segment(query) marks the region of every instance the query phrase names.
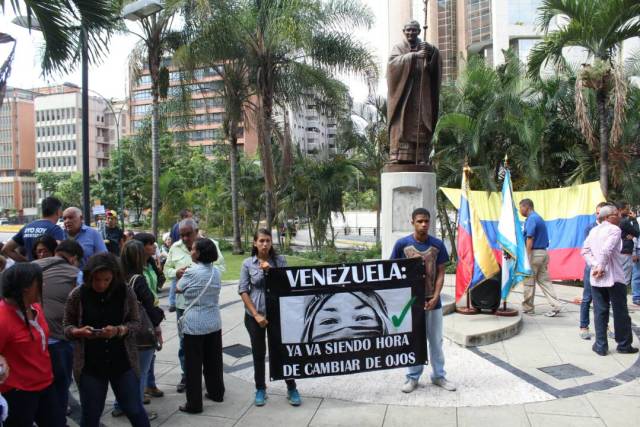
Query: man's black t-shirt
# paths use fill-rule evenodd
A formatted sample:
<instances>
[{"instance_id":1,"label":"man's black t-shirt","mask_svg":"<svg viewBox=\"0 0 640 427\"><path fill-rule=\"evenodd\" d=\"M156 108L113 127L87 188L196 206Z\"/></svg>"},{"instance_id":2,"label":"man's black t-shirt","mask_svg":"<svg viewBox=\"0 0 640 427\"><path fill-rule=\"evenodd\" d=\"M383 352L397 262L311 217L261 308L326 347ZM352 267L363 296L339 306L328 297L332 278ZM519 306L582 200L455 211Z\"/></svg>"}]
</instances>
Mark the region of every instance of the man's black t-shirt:
<instances>
[{"instance_id":1,"label":"man's black t-shirt","mask_svg":"<svg viewBox=\"0 0 640 427\"><path fill-rule=\"evenodd\" d=\"M105 236L104 239L109 241L105 244L109 252L116 255L120 255L120 242L124 236L124 232L118 227L110 228L105 226L104 231Z\"/></svg>"}]
</instances>

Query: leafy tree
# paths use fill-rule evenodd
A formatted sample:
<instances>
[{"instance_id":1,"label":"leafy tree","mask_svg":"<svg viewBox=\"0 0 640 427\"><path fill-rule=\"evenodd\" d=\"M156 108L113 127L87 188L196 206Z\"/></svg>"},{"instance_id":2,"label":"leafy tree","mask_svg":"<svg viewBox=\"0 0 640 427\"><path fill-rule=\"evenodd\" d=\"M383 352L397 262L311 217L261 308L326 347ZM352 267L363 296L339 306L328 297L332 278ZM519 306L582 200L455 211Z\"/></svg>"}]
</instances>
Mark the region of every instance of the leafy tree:
<instances>
[{"instance_id":1,"label":"leafy tree","mask_svg":"<svg viewBox=\"0 0 640 427\"><path fill-rule=\"evenodd\" d=\"M120 150L115 149L110 153L111 160L108 167L100 171L100 178L96 187L91 193L100 198L107 207L118 207L117 194L114 189L118 188L119 176L119 168L121 163L123 172L122 181L125 209L133 210L136 223L140 221L143 212L150 204L149 196L151 187L151 182L149 173L150 165L150 148L141 150L134 148L139 145L136 138L123 138L120 142Z\"/></svg>"},{"instance_id":2,"label":"leafy tree","mask_svg":"<svg viewBox=\"0 0 640 427\"><path fill-rule=\"evenodd\" d=\"M36 174L37 181L41 186L44 193L59 198L64 207L77 206L81 206L82 200L82 175L80 172L68 173L57 173L45 172ZM90 186L93 190L98 186L94 177L90 178Z\"/></svg>"},{"instance_id":3,"label":"leafy tree","mask_svg":"<svg viewBox=\"0 0 640 427\"><path fill-rule=\"evenodd\" d=\"M191 15L194 25L186 25L187 37L191 36L192 40L189 44L180 49L176 56L177 62L183 64L189 71L193 72L200 67L211 68L222 81L222 86L219 94L223 101L224 108L223 125L224 139L229 145L230 180L231 188L231 205L233 229L233 254L243 254L241 235L238 189L238 164L239 160L238 139L241 132L241 123L247 124L245 110L250 104L253 93L248 81L248 66L245 46L237 41L229 38L234 34L224 34L224 38L219 37L216 30L212 35L213 26L208 25L208 12L195 17ZM195 27L199 29L192 35L190 30ZM212 58L211 52L218 52L216 56Z\"/></svg>"},{"instance_id":4,"label":"leafy tree","mask_svg":"<svg viewBox=\"0 0 640 427\"><path fill-rule=\"evenodd\" d=\"M610 146L615 146L622 135L626 85L620 69L616 64L616 58L619 54L621 43L633 37L640 36L640 3L636 0L544 0L540 8L540 26L546 33L544 40L532 49L529 59L529 74L537 79L545 63L549 61L558 67L563 65L563 49L569 47L579 47L585 50L594 63L584 64L576 81L576 115L581 131L593 150L599 153L600 182L603 193L608 195L610 174L609 168ZM597 109L597 121L590 119L584 98L583 88L589 88L595 92ZM559 17L562 21L558 29L549 32L552 25ZM598 126L597 138L591 123L596 122Z\"/></svg>"},{"instance_id":5,"label":"leafy tree","mask_svg":"<svg viewBox=\"0 0 640 427\"><path fill-rule=\"evenodd\" d=\"M267 227L273 224L275 213L274 195L276 180L272 149L273 115L275 104L290 105L298 103L308 94L321 94L328 99L338 97L339 88L331 77L337 72L375 73L376 68L370 52L350 35L355 28L371 26L372 18L371 12L356 0L336 0L328 2L317 0L210 0L207 4L208 30L211 38L230 41L247 53L245 58L249 68L246 77L255 94L255 121L259 142L259 149L264 177L264 198ZM209 52L212 58L219 61L230 60L227 48Z\"/></svg>"},{"instance_id":6,"label":"leafy tree","mask_svg":"<svg viewBox=\"0 0 640 427\"><path fill-rule=\"evenodd\" d=\"M36 172L36 178L37 182L41 187L42 191L46 194L54 194L57 190L57 186L60 181L65 180L69 178L70 174L66 173L40 172Z\"/></svg>"}]
</instances>

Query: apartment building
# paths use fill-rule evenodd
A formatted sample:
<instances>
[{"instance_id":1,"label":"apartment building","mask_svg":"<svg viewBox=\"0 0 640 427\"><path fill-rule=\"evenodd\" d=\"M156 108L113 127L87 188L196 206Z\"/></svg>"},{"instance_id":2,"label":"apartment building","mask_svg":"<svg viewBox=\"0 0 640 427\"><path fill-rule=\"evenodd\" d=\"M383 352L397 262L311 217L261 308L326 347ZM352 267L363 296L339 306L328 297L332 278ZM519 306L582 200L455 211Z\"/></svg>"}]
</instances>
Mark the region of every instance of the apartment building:
<instances>
[{"instance_id":1,"label":"apartment building","mask_svg":"<svg viewBox=\"0 0 640 427\"><path fill-rule=\"evenodd\" d=\"M331 154L335 154L337 149L336 145L337 121L335 117L327 115L319 110L315 104L307 104L300 110L288 109L285 111L277 111L275 120L282 129L284 129L284 114L287 115L289 127L293 144L298 147L303 155L311 156L321 159L327 159Z\"/></svg>"},{"instance_id":2,"label":"apartment building","mask_svg":"<svg viewBox=\"0 0 640 427\"><path fill-rule=\"evenodd\" d=\"M35 100L36 162L35 169L39 172L82 172L82 109L81 88L72 84L66 83L62 85L34 89L37 94ZM96 96L89 96L89 168L91 175L108 166L110 153L112 146L116 142L111 137L113 127L108 123L107 116L109 110L106 100Z\"/></svg>"},{"instance_id":3,"label":"apartment building","mask_svg":"<svg viewBox=\"0 0 640 427\"><path fill-rule=\"evenodd\" d=\"M8 211L19 216L31 217L37 215L36 184L36 179L33 174L35 166L35 134L34 93L30 91L16 88L7 88L3 104L0 110L0 212Z\"/></svg>"},{"instance_id":4,"label":"apartment building","mask_svg":"<svg viewBox=\"0 0 640 427\"><path fill-rule=\"evenodd\" d=\"M213 155L215 145L224 144L224 136L222 128L224 113L223 100L219 93L222 87L222 80L217 70L212 67L205 67L188 74L180 70L173 65L170 58L165 58L162 63L169 71L169 81L168 100L175 99L187 94L190 103L189 112L190 117L185 118L183 114L171 108L171 102L160 101L166 106L167 127L177 140L186 142L192 146L201 147L205 155ZM130 131L134 133L138 132L150 117L152 105L151 80L149 70L145 69L137 80L130 75L130 98L129 102L130 122ZM245 129L242 123L239 135L238 143L245 152L251 155L256 154L258 142L257 135L252 125Z\"/></svg>"}]
</instances>

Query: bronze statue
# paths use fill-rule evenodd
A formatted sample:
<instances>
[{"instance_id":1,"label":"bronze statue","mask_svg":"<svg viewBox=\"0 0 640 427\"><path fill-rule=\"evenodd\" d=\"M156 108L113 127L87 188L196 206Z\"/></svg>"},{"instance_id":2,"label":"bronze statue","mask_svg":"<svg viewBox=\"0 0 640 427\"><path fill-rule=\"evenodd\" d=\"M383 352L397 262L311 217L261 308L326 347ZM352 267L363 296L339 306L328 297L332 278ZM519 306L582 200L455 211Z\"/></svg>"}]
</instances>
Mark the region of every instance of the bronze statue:
<instances>
[{"instance_id":1,"label":"bronze statue","mask_svg":"<svg viewBox=\"0 0 640 427\"><path fill-rule=\"evenodd\" d=\"M438 109L442 70L442 60L437 47L421 40L418 36L421 31L420 24L416 21L411 21L405 24L403 31L406 40L392 48L388 63L387 73L388 93L388 115L390 150L389 163L402 164L428 164L428 157L431 151L431 142L438 118Z\"/></svg>"}]
</instances>

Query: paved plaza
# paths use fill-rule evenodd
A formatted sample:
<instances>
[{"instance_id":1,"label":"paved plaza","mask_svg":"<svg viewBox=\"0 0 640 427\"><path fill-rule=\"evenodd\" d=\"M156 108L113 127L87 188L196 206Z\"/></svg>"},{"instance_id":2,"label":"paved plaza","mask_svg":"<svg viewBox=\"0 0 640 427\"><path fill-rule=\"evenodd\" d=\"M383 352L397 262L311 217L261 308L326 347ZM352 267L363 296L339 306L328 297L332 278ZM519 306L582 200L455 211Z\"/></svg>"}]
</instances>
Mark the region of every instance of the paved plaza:
<instances>
[{"instance_id":1,"label":"paved plaza","mask_svg":"<svg viewBox=\"0 0 640 427\"><path fill-rule=\"evenodd\" d=\"M345 376L298 380L298 388L303 398L303 406L292 408L285 399L285 387L282 381L268 384L269 398L265 407L253 407L252 356L244 354L250 344L243 322L244 310L234 283L226 283L221 294L226 395L223 404L205 400L204 413L197 415L186 415L177 410L186 397L175 392L175 385L181 376L177 362L177 341L175 316L171 313L163 324L166 342L163 350L157 354L156 375L159 387L165 391L165 397L154 399L147 409L158 412L159 416L151 425L180 426L376 426L439 425L446 426L592 426L636 426L640 417L640 360L637 355L615 354L615 343L610 341L611 354L602 358L591 351L592 341L581 340L578 335L579 306L571 303L582 292L580 287L556 286L560 298L568 303L565 311L553 319L540 315L523 317L521 333L512 338L485 346L465 348L447 339L445 345L447 377L458 385L457 392L447 392L432 385L423 376L419 388L409 395L399 391L404 379L403 370L391 370ZM110 394L102 422L108 426L127 426L127 418L113 418L110 414L113 398ZM445 292L452 294L455 277L451 275L447 277ZM634 324L640 324L640 310L630 308ZM537 312L545 313L544 297L539 294ZM518 289L510 295L510 301L517 303L522 299ZM70 419L70 425L77 425L77 406ZM452 315L445 316L445 327L456 319ZM166 305L166 291L161 303ZM637 346L639 329L635 329Z\"/></svg>"}]
</instances>

